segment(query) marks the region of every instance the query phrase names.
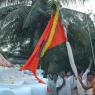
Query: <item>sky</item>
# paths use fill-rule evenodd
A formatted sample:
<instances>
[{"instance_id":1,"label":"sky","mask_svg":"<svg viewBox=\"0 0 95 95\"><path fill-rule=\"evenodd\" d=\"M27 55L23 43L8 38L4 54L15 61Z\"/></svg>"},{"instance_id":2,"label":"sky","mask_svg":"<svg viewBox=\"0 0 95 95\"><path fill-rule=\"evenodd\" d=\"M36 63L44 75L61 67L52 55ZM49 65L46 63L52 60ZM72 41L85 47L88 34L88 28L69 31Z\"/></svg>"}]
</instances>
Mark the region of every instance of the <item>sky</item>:
<instances>
[{"instance_id":1,"label":"sky","mask_svg":"<svg viewBox=\"0 0 95 95\"><path fill-rule=\"evenodd\" d=\"M94 14L95 12L95 0L87 0L84 5L83 5L78 2L76 3L78 4L73 4L75 3L71 4L71 2L68 6L66 5L64 6L63 4L63 7L75 10L82 12L88 13L90 9L90 13L92 11ZM61 1L62 1L63 0L61 0Z\"/></svg>"},{"instance_id":2,"label":"sky","mask_svg":"<svg viewBox=\"0 0 95 95\"><path fill-rule=\"evenodd\" d=\"M89 1L85 3L85 8L86 10L90 10L95 13L95 0L89 0Z\"/></svg>"},{"instance_id":3,"label":"sky","mask_svg":"<svg viewBox=\"0 0 95 95\"><path fill-rule=\"evenodd\" d=\"M90 16L92 20L94 23L95 25L95 17L94 19L95 11L95 0L87 0L84 4L84 5L78 2L80 1L77 0L77 1L76 5L75 3L71 3L68 5L64 4L66 5L64 5L61 3L64 9L65 8L66 8L79 11L87 14L90 13L91 13ZM63 0L61 0L61 1L62 1Z\"/></svg>"},{"instance_id":4,"label":"sky","mask_svg":"<svg viewBox=\"0 0 95 95\"><path fill-rule=\"evenodd\" d=\"M88 13L88 10L93 11L91 12L95 13L95 0L86 0L85 4L83 5L79 3L78 4L79 0L75 0L77 1L77 4L73 3L72 5L70 2L69 6L65 5L63 5L63 7L75 10L83 12ZM3 4L5 6L3 3L2 6L3 8ZM59 0L62 1L64 0Z\"/></svg>"}]
</instances>

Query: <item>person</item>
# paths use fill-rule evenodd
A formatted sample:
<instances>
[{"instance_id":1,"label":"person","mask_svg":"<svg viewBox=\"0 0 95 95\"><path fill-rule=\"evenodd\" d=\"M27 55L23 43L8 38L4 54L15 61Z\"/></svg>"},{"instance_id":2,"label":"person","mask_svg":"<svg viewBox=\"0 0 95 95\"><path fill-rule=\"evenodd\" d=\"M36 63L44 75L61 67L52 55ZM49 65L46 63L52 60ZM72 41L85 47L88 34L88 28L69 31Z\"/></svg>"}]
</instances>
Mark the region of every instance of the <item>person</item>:
<instances>
[{"instance_id":1,"label":"person","mask_svg":"<svg viewBox=\"0 0 95 95\"><path fill-rule=\"evenodd\" d=\"M56 74L51 75L53 74L49 74L48 77L48 84L47 91L47 95L57 95L56 88L56 84L57 74L55 73Z\"/></svg>"},{"instance_id":2,"label":"person","mask_svg":"<svg viewBox=\"0 0 95 95\"><path fill-rule=\"evenodd\" d=\"M90 62L88 67L84 74L82 76L82 80L83 80L87 79L87 75L90 71L92 66L92 61L94 60L90 59Z\"/></svg>"},{"instance_id":3,"label":"person","mask_svg":"<svg viewBox=\"0 0 95 95\"><path fill-rule=\"evenodd\" d=\"M57 95L72 95L71 92L71 88L72 90L71 85L71 78L64 78L64 73L62 72L60 72L58 76L58 78L56 84L57 91Z\"/></svg>"},{"instance_id":4,"label":"person","mask_svg":"<svg viewBox=\"0 0 95 95\"><path fill-rule=\"evenodd\" d=\"M95 95L95 77L93 80L93 95Z\"/></svg>"},{"instance_id":5,"label":"person","mask_svg":"<svg viewBox=\"0 0 95 95\"><path fill-rule=\"evenodd\" d=\"M57 72L56 74L55 72L53 75L53 80L55 84L56 84L58 76Z\"/></svg>"},{"instance_id":6,"label":"person","mask_svg":"<svg viewBox=\"0 0 95 95\"><path fill-rule=\"evenodd\" d=\"M71 85L70 83L71 89L71 95L78 95L78 91L77 86L76 78L73 74L70 78L69 76L70 79L69 79L71 82L70 81Z\"/></svg>"},{"instance_id":7,"label":"person","mask_svg":"<svg viewBox=\"0 0 95 95\"><path fill-rule=\"evenodd\" d=\"M90 63L88 67L84 73L82 72L84 71L79 68L78 67L78 71L79 77L80 77L82 81L87 79L87 75L90 71L92 66L92 59L90 59ZM72 95L78 95L78 91L77 87L76 78L74 75L72 78L73 83L72 81Z\"/></svg>"},{"instance_id":8,"label":"person","mask_svg":"<svg viewBox=\"0 0 95 95\"><path fill-rule=\"evenodd\" d=\"M71 72L69 70L66 74L66 78L69 78L71 76Z\"/></svg>"},{"instance_id":9,"label":"person","mask_svg":"<svg viewBox=\"0 0 95 95\"><path fill-rule=\"evenodd\" d=\"M85 95L93 95L93 84L94 76L95 76L94 72L89 72L87 75L87 79L85 80L81 80L83 79L79 78L81 84L85 91Z\"/></svg>"}]
</instances>

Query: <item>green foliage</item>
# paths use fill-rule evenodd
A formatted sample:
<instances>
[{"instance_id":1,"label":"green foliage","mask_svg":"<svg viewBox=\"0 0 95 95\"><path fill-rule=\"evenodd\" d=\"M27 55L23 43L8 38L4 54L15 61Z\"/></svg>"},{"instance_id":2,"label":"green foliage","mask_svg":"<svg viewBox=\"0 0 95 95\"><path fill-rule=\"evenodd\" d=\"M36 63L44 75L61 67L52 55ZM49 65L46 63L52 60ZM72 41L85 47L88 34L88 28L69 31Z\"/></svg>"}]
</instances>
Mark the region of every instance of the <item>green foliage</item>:
<instances>
[{"instance_id":1,"label":"green foliage","mask_svg":"<svg viewBox=\"0 0 95 95\"><path fill-rule=\"evenodd\" d=\"M0 9L0 27L1 25L0 32L0 43L1 49L7 48L8 49L5 53L4 51L5 54L10 56L10 53L15 54L15 52L19 52L20 55L23 56L25 55L29 57L33 51L35 47L35 46L44 30L47 24L50 17L51 12L51 8L52 2L48 2L48 0L46 0L43 2L40 1L42 0L37 0L33 5L33 6L20 5L16 5ZM89 16L85 14L67 9L64 8L64 10L62 10L62 14L64 15L64 19L68 21L69 22L68 33L68 40L70 41L72 48L76 64L79 65L84 66L84 67L88 65L90 55L92 57L91 50L89 39L88 31L91 31L92 38L94 46L95 48L95 42L94 44L95 38L95 34L94 30L95 30L94 26ZM42 66L46 71L53 72L57 72L62 69L70 69L69 61L67 52L66 48L65 43L64 43L52 49L48 50L46 54L40 61L40 62ZM68 0L66 1L64 0L64 2L68 2ZM71 2L73 2L72 0ZM49 70L48 68L49 66Z\"/></svg>"},{"instance_id":2,"label":"green foliage","mask_svg":"<svg viewBox=\"0 0 95 95\"><path fill-rule=\"evenodd\" d=\"M0 20L4 19L8 14L14 10L15 10L23 6L24 5L14 5L16 6L12 6L1 8L0 11Z\"/></svg>"},{"instance_id":3,"label":"green foliage","mask_svg":"<svg viewBox=\"0 0 95 95\"><path fill-rule=\"evenodd\" d=\"M30 8L25 6L21 7L11 12L7 15L3 21L3 23L1 27L3 28L1 28L2 32L1 30L2 35L2 39L1 37L2 43L4 40L4 44L8 45L9 43L11 46L10 50L14 49L18 47L19 49L20 45L19 44L25 45L22 43L28 39L26 34L28 32L22 30L21 28L23 25L24 18L25 18L29 10L29 9ZM23 35L23 39L21 38ZM23 32L27 32L25 33Z\"/></svg>"}]
</instances>

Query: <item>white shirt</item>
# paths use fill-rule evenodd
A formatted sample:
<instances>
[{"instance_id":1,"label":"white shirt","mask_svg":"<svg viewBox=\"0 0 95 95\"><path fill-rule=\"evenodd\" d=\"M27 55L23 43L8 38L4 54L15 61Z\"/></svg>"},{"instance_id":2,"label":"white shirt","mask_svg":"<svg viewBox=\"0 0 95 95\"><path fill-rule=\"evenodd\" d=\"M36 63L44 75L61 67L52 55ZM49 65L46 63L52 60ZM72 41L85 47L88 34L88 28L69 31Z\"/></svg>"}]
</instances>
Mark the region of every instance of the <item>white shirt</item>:
<instances>
[{"instance_id":1,"label":"white shirt","mask_svg":"<svg viewBox=\"0 0 95 95\"><path fill-rule=\"evenodd\" d=\"M59 91L58 95L72 95L71 91L72 87L71 85L72 83L72 78L68 78L66 79L65 80L65 84ZM60 87L62 85L63 81L63 80L59 75L58 77L58 81L57 79L56 87Z\"/></svg>"},{"instance_id":2,"label":"white shirt","mask_svg":"<svg viewBox=\"0 0 95 95\"><path fill-rule=\"evenodd\" d=\"M60 87L62 85L63 81L62 77L58 76L56 84L56 87Z\"/></svg>"},{"instance_id":3,"label":"white shirt","mask_svg":"<svg viewBox=\"0 0 95 95\"><path fill-rule=\"evenodd\" d=\"M78 95L77 84L75 77L73 75L68 78L70 82L71 90L71 95Z\"/></svg>"}]
</instances>

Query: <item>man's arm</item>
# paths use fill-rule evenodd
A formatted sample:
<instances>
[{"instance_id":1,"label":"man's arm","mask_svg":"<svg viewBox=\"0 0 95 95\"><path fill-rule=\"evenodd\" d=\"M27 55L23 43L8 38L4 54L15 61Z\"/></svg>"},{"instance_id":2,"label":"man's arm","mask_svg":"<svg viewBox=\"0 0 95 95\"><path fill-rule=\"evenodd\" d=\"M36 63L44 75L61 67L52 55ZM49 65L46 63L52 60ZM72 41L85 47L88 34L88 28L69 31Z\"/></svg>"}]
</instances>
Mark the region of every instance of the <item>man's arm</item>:
<instances>
[{"instance_id":1,"label":"man's arm","mask_svg":"<svg viewBox=\"0 0 95 95\"><path fill-rule=\"evenodd\" d=\"M83 81L79 79L80 82L83 88L83 89L87 90L92 88L92 85L88 87L89 86L85 86L83 82L81 82Z\"/></svg>"}]
</instances>

